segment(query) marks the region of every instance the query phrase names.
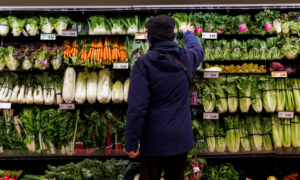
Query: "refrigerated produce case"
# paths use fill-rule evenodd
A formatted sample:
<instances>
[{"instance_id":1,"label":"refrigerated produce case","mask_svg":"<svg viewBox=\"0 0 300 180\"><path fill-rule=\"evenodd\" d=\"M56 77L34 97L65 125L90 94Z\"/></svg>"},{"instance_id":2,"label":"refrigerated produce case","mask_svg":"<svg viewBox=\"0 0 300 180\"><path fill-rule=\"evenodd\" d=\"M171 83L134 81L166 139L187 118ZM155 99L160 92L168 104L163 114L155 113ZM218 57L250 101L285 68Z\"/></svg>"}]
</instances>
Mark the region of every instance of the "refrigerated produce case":
<instances>
[{"instance_id":1,"label":"refrigerated produce case","mask_svg":"<svg viewBox=\"0 0 300 180\"><path fill-rule=\"evenodd\" d=\"M14 15L21 19L45 15L50 18L44 24L60 21L67 24L67 28L79 36L43 34L41 30L43 23L37 23L40 28L33 36L26 36L30 28L23 25L21 36L13 36L11 27L8 34L1 37L1 46L7 49L3 54L9 54L8 46L14 47L23 52L21 45L34 46L38 55L47 50L42 58L33 55L28 57L36 67L25 71L23 64L13 70L7 64L2 73L3 77L12 78L13 83L10 88L23 84L28 87L40 85L50 94L52 89L65 89L64 85L56 85L55 81L39 80L57 77L57 84L67 81L64 73L75 82L68 84L68 93L56 92L54 96L63 95L64 102L60 105L52 103L48 105L35 103L31 104L26 102L1 103L2 112L9 115L4 121L7 131L0 134L7 135L12 130L27 139L25 143L9 138L13 145L2 145L0 158L3 162L0 169L25 169L26 174L44 174L48 164L56 166L73 162L77 163L85 159L96 159L104 161L112 158L129 160L124 149L124 127L126 120L125 86L134 62L139 56L147 52L146 40L135 40L135 35L124 31L118 34L91 34L91 26L86 19L93 17L132 17L136 16L144 18L162 14L174 15L176 13L194 14L200 12L210 17L214 13L220 15L215 27L217 39L202 39L202 32L207 29L202 25L209 22L208 18L201 18L202 30L196 35L206 54L205 60L195 73L191 94L191 110L193 121L195 147L193 151L200 158L205 158L208 164L232 163L241 178L264 179L274 174L280 180L293 171L298 173L297 160L300 156L299 147L289 138L285 149L282 145L275 148L273 137L276 133L273 126L281 125L284 134L293 131L296 137L299 121L295 118L278 123L264 124L272 118L276 119L279 111L287 112L288 110L269 110L270 102L263 100L271 97L270 92L293 92L289 98L284 98L287 105L291 97L295 98L299 90L292 82L288 91L287 79L299 79L300 41L298 35L300 28L300 15L295 14L296 32L280 33L275 32L271 34L260 22L270 23L255 16L261 12L264 18L269 17L267 13L278 11L284 13L300 11L300 4L296 2L242 2L229 1L221 4L217 2L206 2L202 4L193 1L181 2L142 2L120 1L97 4L87 1L83 6L82 2L60 2L52 1L45 4L38 2L25 2L9 1L2 5L0 18ZM77 94L74 88L78 84L84 87L88 86L88 79L92 81L92 72L100 73L96 79L101 83L107 83L116 89L112 99L105 100L105 93L100 97L97 91L96 103L90 104L89 95L93 93L88 89L85 95ZM117 53L112 50L111 55L125 51L127 58L120 56L114 61L97 61L97 50L105 47L118 48ZM204 68L221 67L218 80L204 77ZM266 77L277 71L284 71L278 74L287 74L283 90L276 86L281 79ZM243 14L249 14L248 28L241 27L244 23L236 24L236 19L226 20L225 18L238 17ZM256 89L262 93L259 97L253 92L242 92L243 87L247 86L247 81L257 83ZM261 55L264 49L280 49L280 58L274 58L275 51L269 56ZM86 61L79 53L89 52L93 47L95 56ZM50 64L50 59L61 65L55 71L53 66L41 66ZM250 104L252 99L261 99L260 108ZM297 98L294 103L293 117L298 117ZM40 123L37 130L32 129L30 119ZM299 46L297 53L283 48L286 43L287 48ZM243 99L249 100L246 110L242 107ZM176 39L179 45L184 46L180 40L182 35L178 33ZM268 89L264 86L271 80L275 84ZM263 144L268 136L271 149ZM77 54L68 57L66 48ZM274 28L273 19L282 19L272 14L271 24ZM20 62L25 63L26 57L21 53ZM230 84L235 87L239 86L232 95ZM72 135L67 139L63 133L65 130ZM241 144L244 139L249 139L248 146ZM236 139L236 143L227 142L227 138ZM12 72L18 75L19 80L13 78ZM277 44L272 44L270 39L277 39ZM17 127L21 123L22 129L20 134ZM256 51L248 59L249 51ZM109 82L104 82L99 76L105 77ZM241 122L245 123L245 129L241 130ZM15 122L11 117L19 115ZM71 18L59 19L60 15ZM45 136L50 139L51 143L46 142ZM232 32L223 32L222 27ZM232 130L239 136L231 135ZM249 33L239 33L248 29ZM27 113L32 114L36 117L29 117ZM229 50L231 55L224 56ZM44 49L38 49L45 43ZM105 59L99 50L101 59ZM261 145L254 144L261 140ZM18 134L10 134L13 138ZM273 62L281 63L274 66ZM214 26L210 30L214 33ZM61 53L57 48L61 46ZM79 49L78 53L72 49ZM230 105L230 101L237 104ZM132 161L139 161L138 157ZM56 28L52 33L57 33ZM68 122L62 121L69 118ZM52 21L50 17L57 19ZM15 51L15 57L19 56ZM292 130L286 127L292 126Z\"/></svg>"}]
</instances>

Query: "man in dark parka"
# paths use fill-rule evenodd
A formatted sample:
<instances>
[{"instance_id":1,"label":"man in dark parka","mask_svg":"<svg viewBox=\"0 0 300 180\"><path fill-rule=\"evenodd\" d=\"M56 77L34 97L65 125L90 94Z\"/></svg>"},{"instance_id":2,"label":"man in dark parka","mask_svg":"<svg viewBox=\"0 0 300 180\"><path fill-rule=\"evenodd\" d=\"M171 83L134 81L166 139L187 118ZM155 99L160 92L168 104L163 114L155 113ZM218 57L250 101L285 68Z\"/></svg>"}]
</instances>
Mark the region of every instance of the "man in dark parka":
<instances>
[{"instance_id":1,"label":"man in dark parka","mask_svg":"<svg viewBox=\"0 0 300 180\"><path fill-rule=\"evenodd\" d=\"M131 73L128 100L127 120L125 132L126 136L126 149L130 158L135 158L140 152L141 158L141 175L140 180L159 180L164 167L166 180L183 180L184 174L184 166L187 156L187 152L193 149L193 134L190 107L189 79L202 61L204 56L204 52L194 34L194 27L189 23L187 27L183 29L179 29L183 34L183 38L187 48L181 48L173 41L175 36L174 32L175 22L173 18L165 15L161 15L151 18L145 25L148 35L149 51L137 59L134 65ZM169 54L180 61L187 69L189 77L178 62L170 57ZM138 141L140 141L140 148L138 151Z\"/></svg>"}]
</instances>

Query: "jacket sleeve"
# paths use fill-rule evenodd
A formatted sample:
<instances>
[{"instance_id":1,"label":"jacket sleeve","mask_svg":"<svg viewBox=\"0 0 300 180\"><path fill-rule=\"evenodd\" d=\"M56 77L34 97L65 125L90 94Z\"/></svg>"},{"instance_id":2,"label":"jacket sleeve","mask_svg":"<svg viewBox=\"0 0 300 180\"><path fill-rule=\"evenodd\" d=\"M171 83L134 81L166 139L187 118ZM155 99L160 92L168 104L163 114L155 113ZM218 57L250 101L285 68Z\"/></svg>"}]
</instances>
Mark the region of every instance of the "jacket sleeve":
<instances>
[{"instance_id":1,"label":"jacket sleeve","mask_svg":"<svg viewBox=\"0 0 300 180\"><path fill-rule=\"evenodd\" d=\"M138 150L138 142L140 138L143 126L147 111L149 100L150 95L148 78L147 77L147 71L141 59L138 59L135 63L132 70L130 78L130 82L128 98L128 103L127 118L125 130L126 146L126 152Z\"/></svg>"},{"instance_id":2,"label":"jacket sleeve","mask_svg":"<svg viewBox=\"0 0 300 180\"><path fill-rule=\"evenodd\" d=\"M186 48L191 54L193 58L193 65L192 63L193 69L193 73L198 68L204 57L204 52L201 46L198 41L193 32L189 31L186 31L183 36L184 42L185 40Z\"/></svg>"}]
</instances>

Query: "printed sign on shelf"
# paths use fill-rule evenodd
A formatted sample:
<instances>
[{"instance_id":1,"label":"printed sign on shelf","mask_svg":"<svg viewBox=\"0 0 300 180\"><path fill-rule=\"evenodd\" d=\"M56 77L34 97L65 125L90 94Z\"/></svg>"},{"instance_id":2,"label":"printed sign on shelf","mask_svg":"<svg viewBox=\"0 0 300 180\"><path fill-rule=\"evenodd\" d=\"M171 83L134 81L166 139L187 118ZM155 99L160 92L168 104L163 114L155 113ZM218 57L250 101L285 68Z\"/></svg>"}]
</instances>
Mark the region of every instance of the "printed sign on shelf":
<instances>
[{"instance_id":1,"label":"printed sign on shelf","mask_svg":"<svg viewBox=\"0 0 300 180\"><path fill-rule=\"evenodd\" d=\"M287 78L287 71L272 71L271 73L271 77L276 78Z\"/></svg>"},{"instance_id":2,"label":"printed sign on shelf","mask_svg":"<svg viewBox=\"0 0 300 180\"><path fill-rule=\"evenodd\" d=\"M66 104L62 103L64 104L59 104L60 109L75 109L75 104Z\"/></svg>"},{"instance_id":3,"label":"printed sign on shelf","mask_svg":"<svg viewBox=\"0 0 300 180\"><path fill-rule=\"evenodd\" d=\"M202 38L205 39L217 39L218 37L218 36L217 32L202 32Z\"/></svg>"},{"instance_id":4,"label":"printed sign on shelf","mask_svg":"<svg viewBox=\"0 0 300 180\"><path fill-rule=\"evenodd\" d=\"M203 113L203 119L219 119L219 113Z\"/></svg>"},{"instance_id":5,"label":"printed sign on shelf","mask_svg":"<svg viewBox=\"0 0 300 180\"><path fill-rule=\"evenodd\" d=\"M2 102L4 103L0 103L0 109L11 109L11 103L6 103Z\"/></svg>"},{"instance_id":6,"label":"printed sign on shelf","mask_svg":"<svg viewBox=\"0 0 300 180\"><path fill-rule=\"evenodd\" d=\"M128 63L113 63L113 69L128 69L129 66Z\"/></svg>"},{"instance_id":7,"label":"printed sign on shelf","mask_svg":"<svg viewBox=\"0 0 300 180\"><path fill-rule=\"evenodd\" d=\"M138 40L143 40L147 39L147 33L146 32L144 33L135 33L135 39Z\"/></svg>"},{"instance_id":8,"label":"printed sign on shelf","mask_svg":"<svg viewBox=\"0 0 300 180\"><path fill-rule=\"evenodd\" d=\"M278 113L278 118L293 118L294 116L294 112L290 111L281 111L279 112Z\"/></svg>"},{"instance_id":9,"label":"printed sign on shelf","mask_svg":"<svg viewBox=\"0 0 300 180\"><path fill-rule=\"evenodd\" d=\"M205 71L204 74L204 78L219 78L219 72L217 71Z\"/></svg>"},{"instance_id":10,"label":"printed sign on shelf","mask_svg":"<svg viewBox=\"0 0 300 180\"><path fill-rule=\"evenodd\" d=\"M77 30L62 30L62 36L71 37L77 37Z\"/></svg>"},{"instance_id":11,"label":"printed sign on shelf","mask_svg":"<svg viewBox=\"0 0 300 180\"><path fill-rule=\"evenodd\" d=\"M41 33L40 36L40 40L56 40L56 34L54 33Z\"/></svg>"}]
</instances>

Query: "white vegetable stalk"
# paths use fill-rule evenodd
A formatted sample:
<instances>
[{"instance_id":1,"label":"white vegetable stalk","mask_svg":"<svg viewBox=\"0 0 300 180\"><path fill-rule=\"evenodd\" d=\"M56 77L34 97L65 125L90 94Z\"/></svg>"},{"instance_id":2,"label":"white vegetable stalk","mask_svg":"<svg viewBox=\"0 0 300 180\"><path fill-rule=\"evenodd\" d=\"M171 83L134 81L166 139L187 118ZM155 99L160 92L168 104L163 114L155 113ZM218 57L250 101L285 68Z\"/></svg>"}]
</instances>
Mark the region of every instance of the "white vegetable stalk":
<instances>
[{"instance_id":1,"label":"white vegetable stalk","mask_svg":"<svg viewBox=\"0 0 300 180\"><path fill-rule=\"evenodd\" d=\"M60 88L62 88L62 84L63 84L61 79L60 78L56 78L54 81L55 93L56 93L55 100L55 104L58 105L62 103L63 103L62 93L62 89Z\"/></svg>"},{"instance_id":2,"label":"white vegetable stalk","mask_svg":"<svg viewBox=\"0 0 300 180\"><path fill-rule=\"evenodd\" d=\"M19 84L16 84L12 92L11 98L10 98L9 102L13 103L14 104L18 102L18 95L20 88Z\"/></svg>"},{"instance_id":3,"label":"white vegetable stalk","mask_svg":"<svg viewBox=\"0 0 300 180\"><path fill-rule=\"evenodd\" d=\"M13 117L14 121L14 125L18 133L20 139L21 135L21 128L20 128L17 118L18 120L18 116L15 116Z\"/></svg>"},{"instance_id":4,"label":"white vegetable stalk","mask_svg":"<svg viewBox=\"0 0 300 180\"><path fill-rule=\"evenodd\" d=\"M80 72L78 75L76 83L76 84L75 101L79 104L83 104L86 100L86 93L87 89L86 82L86 78L84 72Z\"/></svg>"},{"instance_id":5,"label":"white vegetable stalk","mask_svg":"<svg viewBox=\"0 0 300 180\"><path fill-rule=\"evenodd\" d=\"M68 67L66 71L64 76L63 91L63 100L67 103L72 103L74 101L75 95L75 89L76 73L73 67Z\"/></svg>"},{"instance_id":6,"label":"white vegetable stalk","mask_svg":"<svg viewBox=\"0 0 300 180\"><path fill-rule=\"evenodd\" d=\"M128 98L129 89L130 79L131 78L127 78L127 79L124 84L124 102L127 102Z\"/></svg>"},{"instance_id":7,"label":"white vegetable stalk","mask_svg":"<svg viewBox=\"0 0 300 180\"><path fill-rule=\"evenodd\" d=\"M4 83L2 87L1 86L0 95L0 102L8 102L11 97L12 93L12 82L10 81L14 80L8 76L10 75L8 73L4 75L3 74L4 79Z\"/></svg>"},{"instance_id":8,"label":"white vegetable stalk","mask_svg":"<svg viewBox=\"0 0 300 180\"><path fill-rule=\"evenodd\" d=\"M33 104L33 86L29 86L27 89L27 91L26 95L27 93L26 97L25 102L26 100L26 104Z\"/></svg>"},{"instance_id":9,"label":"white vegetable stalk","mask_svg":"<svg viewBox=\"0 0 300 180\"><path fill-rule=\"evenodd\" d=\"M124 93L124 89L123 85L120 81L116 81L114 85L113 86L112 100L114 104L118 104L122 103L124 98L123 99Z\"/></svg>"},{"instance_id":10,"label":"white vegetable stalk","mask_svg":"<svg viewBox=\"0 0 300 180\"><path fill-rule=\"evenodd\" d=\"M94 104L96 102L97 98L98 79L98 75L97 72L94 71L89 73L89 77L87 81L87 99L90 104Z\"/></svg>"},{"instance_id":11,"label":"white vegetable stalk","mask_svg":"<svg viewBox=\"0 0 300 180\"><path fill-rule=\"evenodd\" d=\"M40 105L44 103L43 94L43 90L41 85L38 85L35 89L33 95L33 100L34 104L36 104Z\"/></svg>"},{"instance_id":12,"label":"white vegetable stalk","mask_svg":"<svg viewBox=\"0 0 300 180\"><path fill-rule=\"evenodd\" d=\"M99 74L98 89L98 94L97 92L98 97L98 101L101 103L109 103L111 99L112 91L112 71L111 73L110 69L107 68L103 70L100 70Z\"/></svg>"},{"instance_id":13,"label":"white vegetable stalk","mask_svg":"<svg viewBox=\"0 0 300 180\"><path fill-rule=\"evenodd\" d=\"M25 85L23 83L22 85L19 92L17 100L18 102L18 104L24 104L26 100L25 96L26 98L26 89L27 89Z\"/></svg>"}]
</instances>

